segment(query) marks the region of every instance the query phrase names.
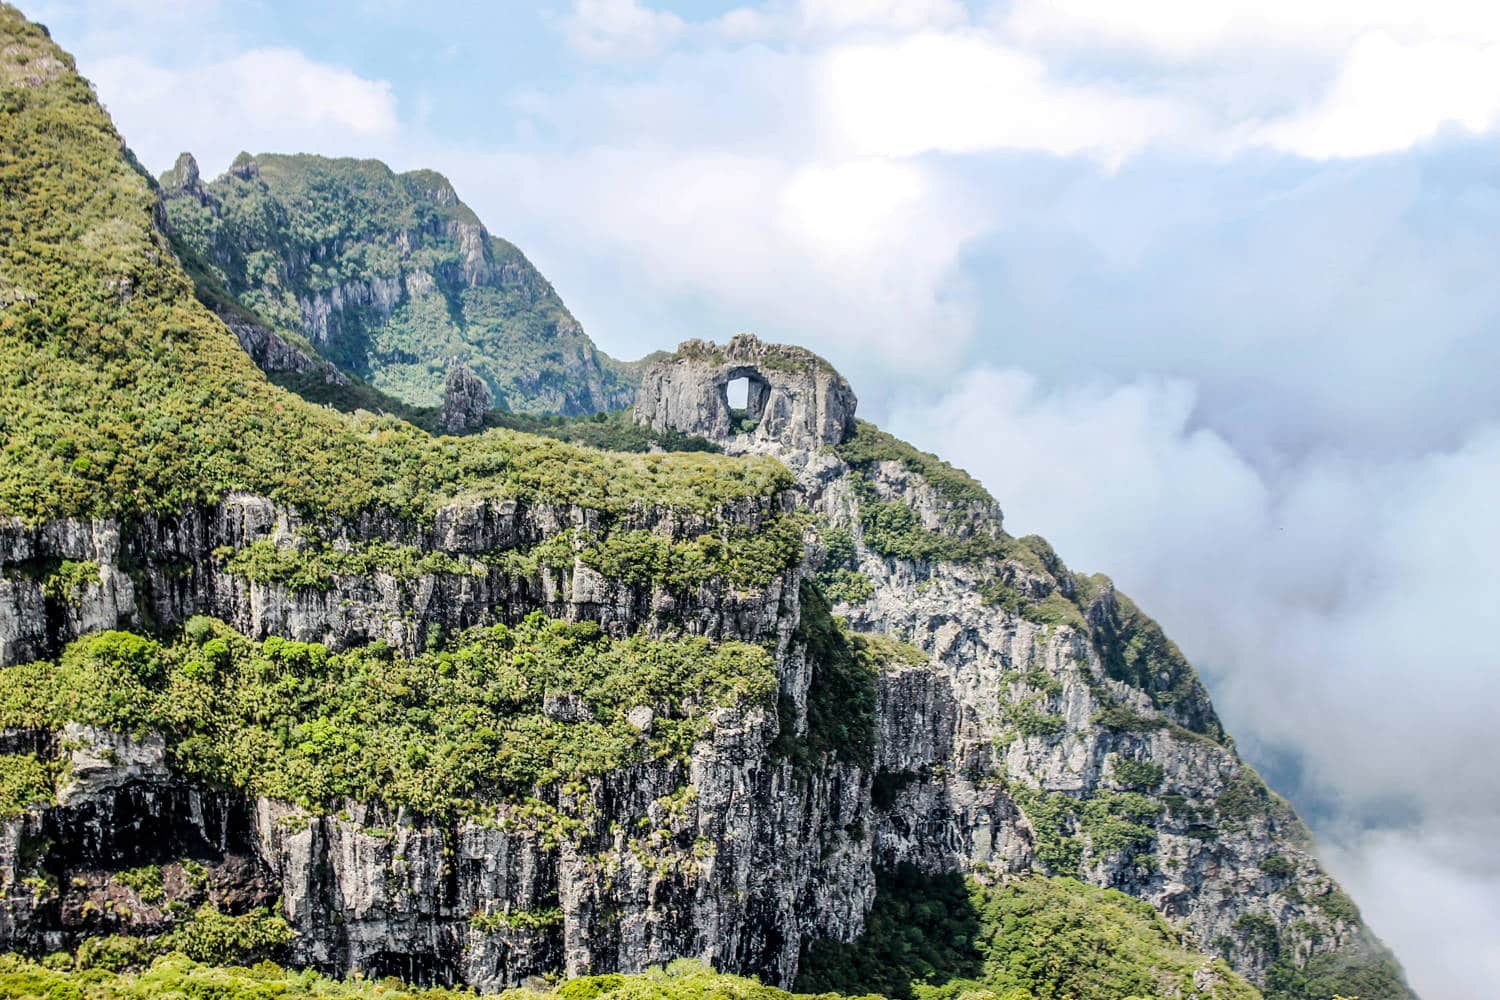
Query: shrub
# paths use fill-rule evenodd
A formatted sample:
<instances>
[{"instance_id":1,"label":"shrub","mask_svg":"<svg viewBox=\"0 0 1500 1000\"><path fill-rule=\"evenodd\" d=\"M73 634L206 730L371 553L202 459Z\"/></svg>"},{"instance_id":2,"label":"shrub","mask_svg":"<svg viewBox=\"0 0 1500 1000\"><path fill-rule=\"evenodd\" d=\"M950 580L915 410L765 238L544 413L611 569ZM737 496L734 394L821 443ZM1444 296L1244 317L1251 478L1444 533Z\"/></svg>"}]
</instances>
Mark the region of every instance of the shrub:
<instances>
[{"instance_id":1,"label":"shrub","mask_svg":"<svg viewBox=\"0 0 1500 1000\"><path fill-rule=\"evenodd\" d=\"M193 915L191 919L163 937L164 949L179 951L195 961L218 965L248 965L258 961L279 959L295 936L283 918L266 910L257 910L238 916L230 916L220 913L212 904L204 903Z\"/></svg>"},{"instance_id":2,"label":"shrub","mask_svg":"<svg viewBox=\"0 0 1500 1000\"><path fill-rule=\"evenodd\" d=\"M0 758L0 820L12 819L20 815L29 807L35 805L51 805L54 795L52 768L32 754L2 754Z\"/></svg>"},{"instance_id":3,"label":"shrub","mask_svg":"<svg viewBox=\"0 0 1500 1000\"><path fill-rule=\"evenodd\" d=\"M1208 1000L1256 1000L1257 992L1220 962L1186 950L1180 936L1147 904L1116 891L1090 886L1069 878L1019 878L1000 886L984 886L949 875L927 875L907 865L896 871L877 873L877 896L863 935L855 944L819 941L806 948L797 985L798 990L879 992L891 997L924 1000L957 1000L966 996L1071 998L1075 1000L1117 1000L1122 997L1192 996Z\"/></svg>"},{"instance_id":4,"label":"shrub","mask_svg":"<svg viewBox=\"0 0 1500 1000\"><path fill-rule=\"evenodd\" d=\"M126 731L163 731L177 769L216 784L320 808L342 797L381 802L440 817L525 798L539 787L660 757L683 759L708 728L710 712L722 706L769 710L778 685L770 656L761 646L696 638L612 639L591 623L562 623L535 613L517 625L472 629L441 648L407 659L378 643L336 654L319 645L271 638L257 644L222 626L200 648L188 635L167 646L120 632L76 640L65 650L60 669L37 665L0 670L0 726L50 726L75 721ZM590 721L569 724L546 717L542 703L547 692L572 692L588 706ZM16 800L51 793L36 761L14 761ZM657 716L650 739L643 741L624 716L637 705L653 706ZM856 709L861 733L873 716L873 704ZM849 700L838 694L828 703L842 711ZM840 736L868 746L849 729Z\"/></svg>"},{"instance_id":5,"label":"shrub","mask_svg":"<svg viewBox=\"0 0 1500 1000\"><path fill-rule=\"evenodd\" d=\"M120 884L134 891L141 900L148 903L160 901L165 897L162 868L156 864L126 870L115 873L114 880Z\"/></svg>"},{"instance_id":6,"label":"shrub","mask_svg":"<svg viewBox=\"0 0 1500 1000\"><path fill-rule=\"evenodd\" d=\"M1164 769L1159 765L1150 761L1142 761L1116 756L1112 760L1111 767L1112 775L1115 781L1126 788L1144 791L1149 791L1160 785L1164 778Z\"/></svg>"},{"instance_id":7,"label":"shrub","mask_svg":"<svg viewBox=\"0 0 1500 1000\"><path fill-rule=\"evenodd\" d=\"M1259 865L1262 872L1273 877L1288 877L1294 875L1296 870L1295 865L1288 859L1280 855L1273 855L1262 859Z\"/></svg>"}]
</instances>

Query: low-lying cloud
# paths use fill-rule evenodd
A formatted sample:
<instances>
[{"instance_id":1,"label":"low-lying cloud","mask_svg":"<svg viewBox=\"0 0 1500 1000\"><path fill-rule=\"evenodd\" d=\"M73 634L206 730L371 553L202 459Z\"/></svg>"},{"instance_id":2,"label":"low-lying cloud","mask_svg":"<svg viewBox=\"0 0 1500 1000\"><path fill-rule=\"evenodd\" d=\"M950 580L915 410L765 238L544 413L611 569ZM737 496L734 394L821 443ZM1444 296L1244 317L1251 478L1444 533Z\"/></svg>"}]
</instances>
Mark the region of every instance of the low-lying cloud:
<instances>
[{"instance_id":1,"label":"low-lying cloud","mask_svg":"<svg viewBox=\"0 0 1500 1000\"><path fill-rule=\"evenodd\" d=\"M898 408L889 419L894 429L972 470L1001 498L1011 532L1044 534L1075 570L1105 570L1147 609L1209 674L1218 707L1249 757L1272 763L1272 778L1297 779L1296 798L1312 806L1334 868L1350 877L1377 930L1423 946L1403 949L1416 984L1438 997L1481 997L1482 970L1499 961L1491 934L1500 906L1478 893L1452 891L1500 879L1489 851L1500 795L1494 710L1500 688L1492 631L1500 588L1487 554L1500 551L1500 525L1491 514L1500 486L1500 426L1478 426L1454 449L1404 459L1358 460L1318 451L1274 472L1261 471L1219 434L1194 425L1196 391L1184 381L1143 380L1119 385L1048 389L1032 375L987 369L964 377L951 392L928 404ZM1459 953L1475 956L1467 967L1448 964ZM1275 766L1288 758L1299 764L1300 775Z\"/></svg>"}]
</instances>

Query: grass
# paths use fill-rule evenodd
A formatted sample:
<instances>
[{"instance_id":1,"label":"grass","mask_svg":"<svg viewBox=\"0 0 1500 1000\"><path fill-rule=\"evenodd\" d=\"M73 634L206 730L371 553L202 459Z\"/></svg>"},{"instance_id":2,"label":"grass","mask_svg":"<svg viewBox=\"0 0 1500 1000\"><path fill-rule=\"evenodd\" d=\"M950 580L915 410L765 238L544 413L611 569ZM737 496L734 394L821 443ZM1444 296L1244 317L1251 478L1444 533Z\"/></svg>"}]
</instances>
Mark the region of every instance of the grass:
<instances>
[{"instance_id":1,"label":"grass","mask_svg":"<svg viewBox=\"0 0 1500 1000\"><path fill-rule=\"evenodd\" d=\"M21 81L0 93L0 242L6 247L0 281L0 388L8 404L0 414L0 514L35 522L63 516L133 516L212 503L232 491L260 494L313 515L353 516L377 509L420 520L459 495L509 496L625 513L647 503L707 512L788 487L791 477L777 462L703 454L613 455L501 428L463 439L436 438L393 416L351 418L307 402L271 384L205 306L152 219L156 198L150 182L121 151L121 139L67 56L11 7L0 12L0 79Z\"/></svg>"},{"instance_id":2,"label":"grass","mask_svg":"<svg viewBox=\"0 0 1500 1000\"><path fill-rule=\"evenodd\" d=\"M1018 1000L1117 1000L1128 997L1194 996L1204 1000L1257 1000L1260 994L1219 960L1193 953L1182 938L1150 905L1113 890L1102 889L1067 878L1028 877L991 887L953 875L926 875L907 865L879 874L877 897L863 936L856 943L816 942L807 948L796 988L802 991L877 992L902 1000L953 1000L970 995Z\"/></svg>"},{"instance_id":3,"label":"grass","mask_svg":"<svg viewBox=\"0 0 1500 1000\"><path fill-rule=\"evenodd\" d=\"M401 1000L458 1000L477 996L471 990L410 987L392 979L352 979L343 981L311 972L298 972L264 961L246 965L198 962L180 952L153 959L149 951L115 970L96 965L85 971L68 955L43 964L12 956L0 956L0 996L54 1000L153 1000L164 997L200 1000ZM703 964L686 959L631 975L607 974L570 979L553 988L529 987L509 990L497 995L508 1000L812 1000L764 985L754 979L717 973Z\"/></svg>"},{"instance_id":4,"label":"grass","mask_svg":"<svg viewBox=\"0 0 1500 1000\"><path fill-rule=\"evenodd\" d=\"M771 657L760 646L698 639L610 639L591 623L565 623L534 614L519 625L474 629L446 646L406 660L379 643L342 653L272 637L259 644L207 619L196 619L176 642L165 643L124 632L105 632L71 643L57 664L35 664L0 671L0 726L54 728L72 720L124 732L160 731L167 736L174 768L215 785L323 810L344 799L383 803L435 817L493 813L500 803L520 803L559 784L665 757L682 760L709 728L711 711L721 706L772 709L777 683ZM11 810L51 792L41 763L17 757L4 784ZM589 710L586 722L557 722L542 711L549 692L578 696ZM657 717L646 741L624 718L636 705L653 706Z\"/></svg>"}]
</instances>

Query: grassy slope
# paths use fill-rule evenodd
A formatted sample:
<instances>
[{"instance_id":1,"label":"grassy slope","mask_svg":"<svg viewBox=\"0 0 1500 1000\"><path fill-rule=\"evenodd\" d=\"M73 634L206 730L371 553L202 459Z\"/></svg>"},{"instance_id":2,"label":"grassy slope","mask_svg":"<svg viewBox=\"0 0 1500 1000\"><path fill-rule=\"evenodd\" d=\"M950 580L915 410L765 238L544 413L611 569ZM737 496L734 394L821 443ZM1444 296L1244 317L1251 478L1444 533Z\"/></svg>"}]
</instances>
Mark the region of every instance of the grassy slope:
<instances>
[{"instance_id":1,"label":"grassy slope","mask_svg":"<svg viewBox=\"0 0 1500 1000\"><path fill-rule=\"evenodd\" d=\"M1151 906L1117 891L1089 886L1072 879L1031 877L1000 886L985 886L953 876L932 878L907 867L881 875L880 891L863 937L857 943L817 942L807 950L796 987L803 991L875 992L899 998L950 1000L981 990L1005 997L1015 991L1044 1000L1118 1000L1123 997L1196 996L1203 1000L1258 1000L1260 994L1219 960L1195 954ZM1194 980L1213 985L1195 994Z\"/></svg>"},{"instance_id":2,"label":"grassy slope","mask_svg":"<svg viewBox=\"0 0 1500 1000\"><path fill-rule=\"evenodd\" d=\"M421 518L446 498L465 492L573 501L607 510L627 508L638 501L672 503L709 511L724 501L769 493L790 481L778 464L705 455L635 457L603 454L502 430L459 440L434 438L396 419L348 419L271 385L195 295L191 284L153 224L154 197L147 180L123 153L121 139L68 57L12 7L0 8L0 225L0 391L8 403L0 415L0 513L37 521L64 515L126 515L214 501L233 490L256 492L311 511L345 515L378 506Z\"/></svg>"},{"instance_id":3,"label":"grassy slope","mask_svg":"<svg viewBox=\"0 0 1500 1000\"><path fill-rule=\"evenodd\" d=\"M476 995L466 990L408 988L392 980L340 982L311 973L294 973L266 963L250 968L226 968L200 964L181 956L173 956L140 973L78 972L48 969L34 963L12 960L0 965L0 997L32 997L56 1000L143 1000L160 997L212 998L216 1000L310 1000L315 997L357 1000L456 1000ZM717 974L699 964L684 959L665 968L632 975L604 975L570 980L554 990L527 988L506 991L498 996L512 1000L791 1000L794 995L747 978Z\"/></svg>"}]
</instances>

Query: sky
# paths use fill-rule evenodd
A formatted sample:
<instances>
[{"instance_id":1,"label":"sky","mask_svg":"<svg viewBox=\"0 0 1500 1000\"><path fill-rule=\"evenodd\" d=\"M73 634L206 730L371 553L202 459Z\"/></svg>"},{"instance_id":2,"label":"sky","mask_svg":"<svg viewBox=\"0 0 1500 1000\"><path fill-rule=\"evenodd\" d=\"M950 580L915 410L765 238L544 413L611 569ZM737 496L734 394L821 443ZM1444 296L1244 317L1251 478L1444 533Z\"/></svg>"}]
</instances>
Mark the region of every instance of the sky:
<instances>
[{"instance_id":1,"label":"sky","mask_svg":"<svg viewBox=\"0 0 1500 1000\"><path fill-rule=\"evenodd\" d=\"M745 330L819 350L854 382L863 415L975 472L999 499L1013 534L1043 533L1074 569L1105 572L1153 614L1199 666L1240 749L1313 821L1324 856L1428 999L1491 997L1500 975L1500 674L1497 650L1500 463L1500 280L1500 6L1461 0L739 0L555 0L549 3L35 0L21 5L75 55L137 155L155 171L190 149L213 177L241 150L365 156L444 172L492 231L517 243L546 274L598 344L620 358Z\"/></svg>"}]
</instances>

